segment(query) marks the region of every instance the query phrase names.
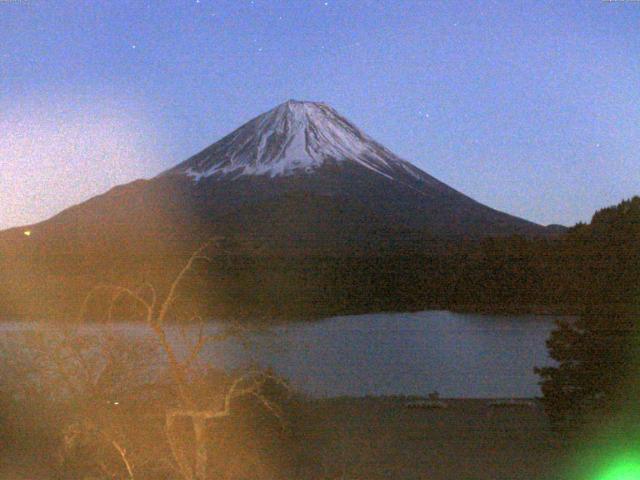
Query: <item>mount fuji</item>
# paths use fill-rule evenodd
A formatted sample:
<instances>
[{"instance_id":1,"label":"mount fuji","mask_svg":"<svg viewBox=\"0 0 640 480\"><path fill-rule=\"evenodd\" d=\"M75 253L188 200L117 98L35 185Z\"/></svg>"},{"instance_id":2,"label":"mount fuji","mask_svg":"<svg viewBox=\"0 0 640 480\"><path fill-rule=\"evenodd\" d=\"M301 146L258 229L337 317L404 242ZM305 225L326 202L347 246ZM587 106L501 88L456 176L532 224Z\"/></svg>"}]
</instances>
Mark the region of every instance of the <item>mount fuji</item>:
<instances>
[{"instance_id":1,"label":"mount fuji","mask_svg":"<svg viewBox=\"0 0 640 480\"><path fill-rule=\"evenodd\" d=\"M41 252L78 252L86 250L127 254L153 251L161 246L169 250L190 248L213 235L230 235L249 240L262 251L277 254L364 254L421 250L440 240L518 234L533 236L551 233L545 227L487 207L448 186L382 146L326 104L290 100L251 120L220 140L183 162L153 178L123 185L66 210L42 223L0 233L0 245L9 240L12 251L18 241L31 251L34 247ZM31 232L29 238L22 235L25 228Z\"/></svg>"},{"instance_id":2,"label":"mount fuji","mask_svg":"<svg viewBox=\"0 0 640 480\"><path fill-rule=\"evenodd\" d=\"M221 219L221 214L236 215L247 220L243 229L262 241L279 238L275 243L290 243L285 249L355 250L378 249L378 241L393 246L439 237L470 237L517 234L531 235L544 234L547 229L531 222L486 207L448 186L395 154L371 138L329 106L323 103L290 100L255 118L204 150L160 175L153 181L181 183L188 181L193 192L197 192L198 201L190 201L204 217Z\"/></svg>"}]
</instances>

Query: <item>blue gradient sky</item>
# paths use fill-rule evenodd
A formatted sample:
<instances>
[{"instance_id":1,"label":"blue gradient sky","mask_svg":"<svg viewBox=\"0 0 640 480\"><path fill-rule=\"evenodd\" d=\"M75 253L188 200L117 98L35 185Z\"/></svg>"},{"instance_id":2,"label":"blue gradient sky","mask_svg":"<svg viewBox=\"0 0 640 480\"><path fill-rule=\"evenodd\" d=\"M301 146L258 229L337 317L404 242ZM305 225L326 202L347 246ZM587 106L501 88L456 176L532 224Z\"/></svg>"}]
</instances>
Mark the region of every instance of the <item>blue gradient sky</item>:
<instances>
[{"instance_id":1,"label":"blue gradient sky","mask_svg":"<svg viewBox=\"0 0 640 480\"><path fill-rule=\"evenodd\" d=\"M37 221L119 183L156 174L200 150L250 118L290 98L325 101L386 146L438 178L489 206L538 222L571 224L589 219L593 211L640 192L640 2L628 1L371 1L323 0L63 1L13 0L0 2L0 228Z\"/></svg>"}]
</instances>

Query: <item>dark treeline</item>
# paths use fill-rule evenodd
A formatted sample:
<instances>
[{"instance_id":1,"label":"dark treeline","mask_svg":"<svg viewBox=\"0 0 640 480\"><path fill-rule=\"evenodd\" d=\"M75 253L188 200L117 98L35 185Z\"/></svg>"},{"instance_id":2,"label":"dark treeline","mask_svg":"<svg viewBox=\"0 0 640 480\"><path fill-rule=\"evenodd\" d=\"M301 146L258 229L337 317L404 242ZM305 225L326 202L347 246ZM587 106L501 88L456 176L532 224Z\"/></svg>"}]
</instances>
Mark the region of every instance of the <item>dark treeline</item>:
<instances>
[{"instance_id":1,"label":"dark treeline","mask_svg":"<svg viewBox=\"0 0 640 480\"><path fill-rule=\"evenodd\" d=\"M277 256L236 253L232 244L214 252L211 262L200 264L181 296L185 309L219 317L237 317L299 319L361 312L414 310L437 308L476 311L578 313L601 288L601 281L615 282L618 275L636 275L633 279L619 279L629 285L638 273L622 266L637 261L637 246L629 243L630 232L638 225L618 213L636 208L640 200L636 197L617 206L596 212L590 224L579 224L553 236L533 238L518 236L444 242L427 254L390 254L351 256ZM11 265L5 260L2 288L3 312L6 316L21 314L31 317L45 313L60 317L77 311L90 286L99 282L133 286L145 280L151 282L161 291L184 262L182 255L149 256L131 258L61 257L31 259L28 265L19 261ZM613 293L604 300L609 303L627 302L627 297Z\"/></svg>"},{"instance_id":2,"label":"dark treeline","mask_svg":"<svg viewBox=\"0 0 640 480\"><path fill-rule=\"evenodd\" d=\"M571 231L566 241L585 259L577 272L576 284L582 288L582 313L576 321L560 321L547 343L551 357L558 362L557 366L537 369L542 381L543 402L553 424L558 430L569 432L579 431L592 423L613 425L617 438L614 442L633 442L638 436L637 398L640 391L640 384L637 380L640 369L640 198L636 197L617 206L598 211L594 216L590 225L580 225ZM612 440L604 438L606 444Z\"/></svg>"}]
</instances>

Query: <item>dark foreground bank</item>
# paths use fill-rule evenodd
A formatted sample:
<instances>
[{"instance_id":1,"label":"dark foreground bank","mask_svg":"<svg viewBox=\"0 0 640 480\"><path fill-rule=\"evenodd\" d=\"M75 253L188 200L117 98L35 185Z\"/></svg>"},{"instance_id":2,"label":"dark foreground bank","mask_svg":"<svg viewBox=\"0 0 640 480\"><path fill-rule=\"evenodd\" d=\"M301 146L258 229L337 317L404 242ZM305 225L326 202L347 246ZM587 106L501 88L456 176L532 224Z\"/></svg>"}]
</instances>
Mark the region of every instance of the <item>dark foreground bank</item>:
<instances>
[{"instance_id":1,"label":"dark foreground bank","mask_svg":"<svg viewBox=\"0 0 640 480\"><path fill-rule=\"evenodd\" d=\"M303 428L299 429L298 446L302 448L297 477L303 479L413 479L448 480L453 478L481 480L546 479L556 478L562 461L560 442L550 430L547 419L539 403L533 400L506 401L482 399L446 399L435 401L414 398L374 397L357 399L349 398L306 401ZM44 480L56 478L54 474L56 457L53 451L27 452L6 448L0 467L0 477L19 480L33 478Z\"/></svg>"}]
</instances>

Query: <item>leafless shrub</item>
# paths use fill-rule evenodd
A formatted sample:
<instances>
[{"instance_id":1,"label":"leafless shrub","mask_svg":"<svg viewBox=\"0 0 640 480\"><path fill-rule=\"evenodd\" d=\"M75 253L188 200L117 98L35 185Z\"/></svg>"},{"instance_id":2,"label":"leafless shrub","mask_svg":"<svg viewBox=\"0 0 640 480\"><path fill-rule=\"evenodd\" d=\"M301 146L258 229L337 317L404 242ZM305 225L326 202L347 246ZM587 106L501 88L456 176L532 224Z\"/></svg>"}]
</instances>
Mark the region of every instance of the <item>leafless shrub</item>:
<instances>
[{"instance_id":1,"label":"leafless shrub","mask_svg":"<svg viewBox=\"0 0 640 480\"><path fill-rule=\"evenodd\" d=\"M233 324L214 334L207 333L204 320L197 315L186 320L191 334L182 328L182 339L188 345L181 353L173 343L168 332L168 319L182 283L198 261L211 261L205 252L219 242L213 241L204 245L193 254L171 284L165 297L161 300L152 284L146 281L137 289L114 285L98 285L88 295L80 316L82 322L85 308L89 305L93 296L101 293L109 295L107 318L109 324L114 320L113 313L119 302L128 301L140 307L144 322L151 330L155 343L166 358L168 381L167 385L172 394L170 399L160 399L161 414L164 418L164 433L175 472L184 480L203 480L209 478L209 427L210 423L230 416L237 399L253 397L267 411L278 419L283 419L279 405L264 394L264 387L269 383L275 383L286 389L287 385L277 376L256 368L247 370L233 379L203 388L203 379L199 361L204 348L208 343L224 341L232 337L240 337L247 332L241 325ZM128 450L109 428L94 428L94 423L84 426L84 432L96 432L108 439L118 452L130 478L136 476L135 467L127 455ZM65 372L65 365L55 365L59 371ZM136 423L145 422L145 417L141 416Z\"/></svg>"}]
</instances>

